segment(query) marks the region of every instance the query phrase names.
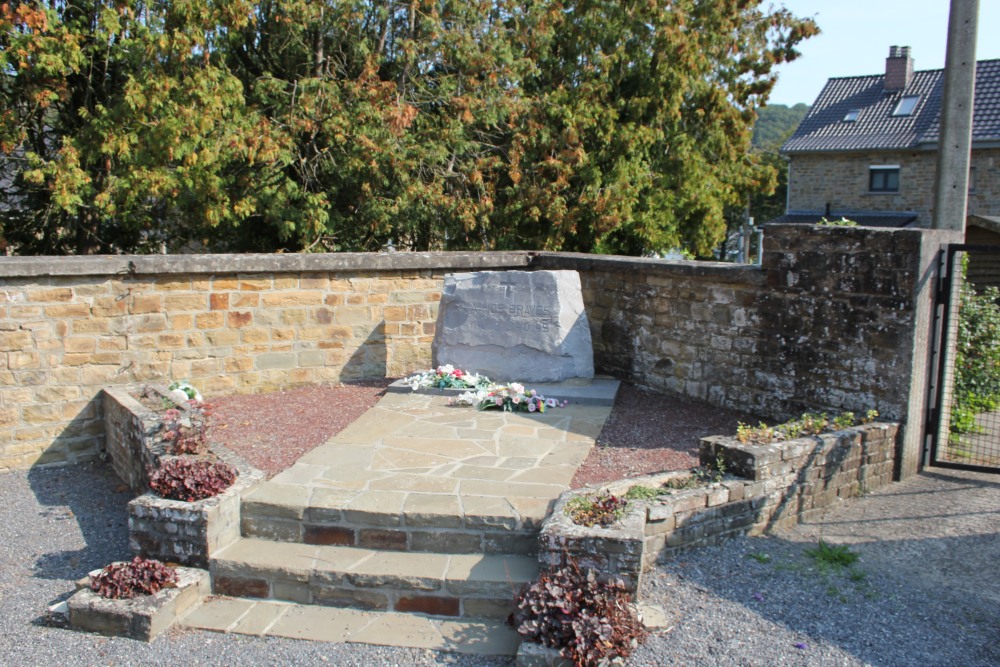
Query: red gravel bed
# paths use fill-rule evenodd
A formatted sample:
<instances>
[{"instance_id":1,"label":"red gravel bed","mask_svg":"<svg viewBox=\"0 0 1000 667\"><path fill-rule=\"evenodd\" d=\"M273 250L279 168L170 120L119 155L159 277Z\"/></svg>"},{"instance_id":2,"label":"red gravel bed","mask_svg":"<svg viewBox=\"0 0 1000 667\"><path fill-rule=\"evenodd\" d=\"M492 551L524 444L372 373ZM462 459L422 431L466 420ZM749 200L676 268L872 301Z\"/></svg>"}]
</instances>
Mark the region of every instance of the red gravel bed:
<instances>
[{"instance_id":1,"label":"red gravel bed","mask_svg":"<svg viewBox=\"0 0 1000 667\"><path fill-rule=\"evenodd\" d=\"M638 389L622 383L611 414L588 457L575 474L571 486L576 487L600 484L620 479L666 471L687 469L698 465L699 438L711 435L735 434L738 421L757 423L749 415L717 407L692 399L655 393Z\"/></svg>"},{"instance_id":2,"label":"red gravel bed","mask_svg":"<svg viewBox=\"0 0 1000 667\"><path fill-rule=\"evenodd\" d=\"M249 463L271 477L289 467L304 454L327 441L377 403L392 379L377 379L338 386L314 385L275 393L229 396L210 400L214 419L209 435L210 440L224 445L241 456Z\"/></svg>"}]
</instances>

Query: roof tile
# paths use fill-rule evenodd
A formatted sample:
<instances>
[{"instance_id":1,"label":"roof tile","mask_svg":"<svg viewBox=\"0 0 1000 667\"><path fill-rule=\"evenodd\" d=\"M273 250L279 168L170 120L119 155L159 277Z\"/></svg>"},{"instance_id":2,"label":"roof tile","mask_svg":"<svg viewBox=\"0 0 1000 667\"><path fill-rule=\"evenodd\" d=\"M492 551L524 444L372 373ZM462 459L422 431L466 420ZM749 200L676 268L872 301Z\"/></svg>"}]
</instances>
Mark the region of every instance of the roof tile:
<instances>
[{"instance_id":1,"label":"roof tile","mask_svg":"<svg viewBox=\"0 0 1000 667\"><path fill-rule=\"evenodd\" d=\"M908 87L902 91L886 92L883 85L884 75L875 75L833 78L829 79L806 117L782 148L782 153L795 153L914 148L922 144L934 143L938 140L943 82L943 70L915 71ZM976 85L973 124L973 141L1000 140L1000 59L977 62ZM914 113L908 116L891 116L901 97L917 95L920 99ZM855 122L844 122L844 117L851 109L861 109Z\"/></svg>"}]
</instances>

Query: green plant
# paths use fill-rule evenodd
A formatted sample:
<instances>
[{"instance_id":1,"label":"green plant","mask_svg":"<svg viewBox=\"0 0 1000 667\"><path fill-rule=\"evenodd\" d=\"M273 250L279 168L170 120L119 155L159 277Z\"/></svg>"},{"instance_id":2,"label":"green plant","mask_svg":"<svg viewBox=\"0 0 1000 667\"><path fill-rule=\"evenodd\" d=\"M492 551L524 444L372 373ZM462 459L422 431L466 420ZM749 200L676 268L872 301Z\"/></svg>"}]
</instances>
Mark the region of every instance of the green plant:
<instances>
[{"instance_id":1,"label":"green plant","mask_svg":"<svg viewBox=\"0 0 1000 667\"><path fill-rule=\"evenodd\" d=\"M847 411L834 418L833 423L834 427L839 430L850 428L855 425L855 416L853 412Z\"/></svg>"},{"instance_id":2,"label":"green plant","mask_svg":"<svg viewBox=\"0 0 1000 667\"><path fill-rule=\"evenodd\" d=\"M748 557L753 559L759 563L764 564L769 563L772 559L770 555L766 553L762 552L751 552L747 554Z\"/></svg>"},{"instance_id":3,"label":"green plant","mask_svg":"<svg viewBox=\"0 0 1000 667\"><path fill-rule=\"evenodd\" d=\"M164 498L192 502L220 494L232 485L238 473L232 466L220 461L211 461L181 456L169 459L151 474L149 483L153 492Z\"/></svg>"},{"instance_id":4,"label":"green plant","mask_svg":"<svg viewBox=\"0 0 1000 667\"><path fill-rule=\"evenodd\" d=\"M132 561L109 564L97 574L90 576L90 588L102 597L112 599L129 599L140 596L153 594L164 588L176 587L177 575L174 569L157 560L136 556Z\"/></svg>"},{"instance_id":5,"label":"green plant","mask_svg":"<svg viewBox=\"0 0 1000 667\"><path fill-rule=\"evenodd\" d=\"M636 485L631 487L630 487L624 496L628 500L647 500L657 497L663 493L662 487L660 488L653 487L642 485Z\"/></svg>"},{"instance_id":6,"label":"green plant","mask_svg":"<svg viewBox=\"0 0 1000 667\"><path fill-rule=\"evenodd\" d=\"M859 558L858 554L851 551L847 545L830 545L819 539L817 547L805 550L805 554L821 565L841 568L845 568L854 564Z\"/></svg>"},{"instance_id":7,"label":"green plant","mask_svg":"<svg viewBox=\"0 0 1000 667\"><path fill-rule=\"evenodd\" d=\"M740 442L744 444L758 445L767 444L783 438L783 434L779 431L769 426L765 423L761 422L755 427L749 425L742 422L738 422L736 439Z\"/></svg>"},{"instance_id":8,"label":"green plant","mask_svg":"<svg viewBox=\"0 0 1000 667\"><path fill-rule=\"evenodd\" d=\"M694 473L680 477L671 478L663 483L663 488L674 490L681 490L693 488L702 485L700 480Z\"/></svg>"},{"instance_id":9,"label":"green plant","mask_svg":"<svg viewBox=\"0 0 1000 667\"><path fill-rule=\"evenodd\" d=\"M996 410L1000 405L1000 345L996 345L1000 337L1000 290L993 285L978 292L966 278L968 259L967 255L963 260L958 319L954 378L953 403L951 415L950 429L953 434L973 433L978 430L975 419L976 414Z\"/></svg>"},{"instance_id":10,"label":"green plant","mask_svg":"<svg viewBox=\"0 0 1000 667\"><path fill-rule=\"evenodd\" d=\"M607 665L616 658L625 658L647 634L634 608L631 594L626 591L620 580L601 581L593 570L582 572L575 562L571 561L567 566L548 572L543 572L518 598L516 611L508 618L509 622L524 639L558 649L561 655L577 665L586 666Z\"/></svg>"},{"instance_id":11,"label":"green plant","mask_svg":"<svg viewBox=\"0 0 1000 667\"><path fill-rule=\"evenodd\" d=\"M576 524L591 527L597 525L606 528L621 518L629 502L624 498L615 496L606 491L596 494L580 495L572 497L566 504L565 512Z\"/></svg>"},{"instance_id":12,"label":"green plant","mask_svg":"<svg viewBox=\"0 0 1000 667\"><path fill-rule=\"evenodd\" d=\"M738 422L736 439L743 444L762 445L808 435L816 435L833 430L840 430L852 427L857 422L854 412L847 411L842 413L831 420L826 413L803 413L799 418L788 421L774 427L769 426L761 421L758 426L754 427L742 422ZM866 417L860 421L865 424L873 422L878 416L878 410L867 410Z\"/></svg>"},{"instance_id":13,"label":"green plant","mask_svg":"<svg viewBox=\"0 0 1000 667\"><path fill-rule=\"evenodd\" d=\"M842 217L838 220L829 220L825 217L822 217L820 221L816 224L819 226L846 227L854 227L858 226L858 222Z\"/></svg>"}]
</instances>

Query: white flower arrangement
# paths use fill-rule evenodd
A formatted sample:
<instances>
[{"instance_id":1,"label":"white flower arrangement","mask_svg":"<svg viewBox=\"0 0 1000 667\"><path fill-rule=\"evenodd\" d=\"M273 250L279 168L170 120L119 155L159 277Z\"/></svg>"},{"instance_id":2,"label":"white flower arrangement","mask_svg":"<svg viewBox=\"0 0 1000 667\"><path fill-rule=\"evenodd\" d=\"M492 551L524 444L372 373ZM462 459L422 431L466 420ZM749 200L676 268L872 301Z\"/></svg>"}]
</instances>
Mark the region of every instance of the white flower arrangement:
<instances>
[{"instance_id":1,"label":"white flower arrangement","mask_svg":"<svg viewBox=\"0 0 1000 667\"><path fill-rule=\"evenodd\" d=\"M473 373L468 373L449 364L413 374L402 381L414 391L423 388L432 388L445 389L449 388L464 389L477 389L491 385L488 377Z\"/></svg>"},{"instance_id":2,"label":"white flower arrangement","mask_svg":"<svg viewBox=\"0 0 1000 667\"><path fill-rule=\"evenodd\" d=\"M568 406L568 401L561 402L556 399L547 399L533 389L526 389L522 383L511 383L507 385L494 384L474 391L467 391L451 400L450 404L474 406L481 410L494 409L511 412L522 411L544 413L547 409Z\"/></svg>"},{"instance_id":3,"label":"white flower arrangement","mask_svg":"<svg viewBox=\"0 0 1000 667\"><path fill-rule=\"evenodd\" d=\"M168 388L171 398L182 404L191 401L199 403L203 401L202 394L192 385L186 381L174 381Z\"/></svg>"}]
</instances>

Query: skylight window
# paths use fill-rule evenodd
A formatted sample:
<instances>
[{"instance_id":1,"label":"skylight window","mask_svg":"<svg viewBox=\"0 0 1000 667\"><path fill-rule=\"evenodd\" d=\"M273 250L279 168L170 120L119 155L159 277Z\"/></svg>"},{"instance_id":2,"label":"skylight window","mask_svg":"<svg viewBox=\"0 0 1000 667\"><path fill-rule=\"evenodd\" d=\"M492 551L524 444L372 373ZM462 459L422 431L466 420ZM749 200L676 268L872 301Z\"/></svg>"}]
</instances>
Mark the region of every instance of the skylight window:
<instances>
[{"instance_id":1,"label":"skylight window","mask_svg":"<svg viewBox=\"0 0 1000 667\"><path fill-rule=\"evenodd\" d=\"M859 109L850 109L844 117L842 122L853 122L857 121L859 115L861 110Z\"/></svg>"},{"instance_id":2,"label":"skylight window","mask_svg":"<svg viewBox=\"0 0 1000 667\"><path fill-rule=\"evenodd\" d=\"M891 115L894 116L908 116L912 115L919 101L919 96L905 96L900 99Z\"/></svg>"}]
</instances>

